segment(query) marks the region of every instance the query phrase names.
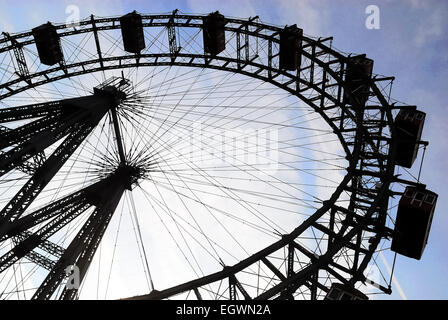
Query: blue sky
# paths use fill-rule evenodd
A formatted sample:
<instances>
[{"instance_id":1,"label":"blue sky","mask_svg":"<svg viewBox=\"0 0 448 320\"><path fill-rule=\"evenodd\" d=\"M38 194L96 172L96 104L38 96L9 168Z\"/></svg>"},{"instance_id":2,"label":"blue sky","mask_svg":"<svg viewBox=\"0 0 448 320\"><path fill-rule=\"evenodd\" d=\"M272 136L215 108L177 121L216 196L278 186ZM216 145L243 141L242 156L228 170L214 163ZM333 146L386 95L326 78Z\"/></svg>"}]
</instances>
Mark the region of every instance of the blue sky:
<instances>
[{"instance_id":1,"label":"blue sky","mask_svg":"<svg viewBox=\"0 0 448 320\"><path fill-rule=\"evenodd\" d=\"M446 31L448 30L448 2L435 0L398 0L368 1L358 0L324 1L272 0L268 1L226 0L142 1L52 1L48 0L32 1L17 0L13 1L3 0L0 16L0 31L17 32L29 29L47 21L62 22L67 18L66 9L67 5L77 5L80 9L81 19L93 13L99 16L121 15L133 10L148 13L170 12L176 8L185 13L206 13L217 10L226 15L238 17L246 17L258 15L263 22L279 25L296 24L303 29L306 34L314 36L334 36L333 46L345 52L364 53L375 61L374 73L396 76L393 88L393 98L417 106L428 114L422 138L431 141L426 155L421 180L432 190L440 194L428 246L421 261L398 257L396 275L407 297L413 299L448 299L448 256L446 248L448 241L448 226L446 190L448 161L448 146L446 139L448 132L448 117L446 113L448 66L448 40ZM380 30L370 30L365 27L365 8L372 3L380 8ZM400 298L396 291L390 298Z\"/></svg>"}]
</instances>

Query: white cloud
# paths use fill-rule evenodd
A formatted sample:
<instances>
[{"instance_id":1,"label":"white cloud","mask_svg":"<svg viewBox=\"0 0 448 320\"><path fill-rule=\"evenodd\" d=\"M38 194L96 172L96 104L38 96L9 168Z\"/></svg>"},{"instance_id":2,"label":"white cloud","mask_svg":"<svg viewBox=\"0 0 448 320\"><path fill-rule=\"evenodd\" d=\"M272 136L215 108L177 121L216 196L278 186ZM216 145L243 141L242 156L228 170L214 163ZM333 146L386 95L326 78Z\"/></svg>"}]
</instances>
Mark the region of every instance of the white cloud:
<instances>
[{"instance_id":1,"label":"white cloud","mask_svg":"<svg viewBox=\"0 0 448 320\"><path fill-rule=\"evenodd\" d=\"M278 20L285 24L296 24L305 31L303 32L315 37L324 34L325 27L325 23L328 13L320 8L318 8L315 1L304 0L302 1L280 0L278 2L278 13L280 16Z\"/></svg>"},{"instance_id":2,"label":"white cloud","mask_svg":"<svg viewBox=\"0 0 448 320\"><path fill-rule=\"evenodd\" d=\"M445 18L442 11L437 10L432 12L433 13L421 22L418 27L416 33L414 37L414 42L416 46L421 47L425 45L429 41L436 40L440 39L441 36L445 34L444 25L445 27Z\"/></svg>"}]
</instances>

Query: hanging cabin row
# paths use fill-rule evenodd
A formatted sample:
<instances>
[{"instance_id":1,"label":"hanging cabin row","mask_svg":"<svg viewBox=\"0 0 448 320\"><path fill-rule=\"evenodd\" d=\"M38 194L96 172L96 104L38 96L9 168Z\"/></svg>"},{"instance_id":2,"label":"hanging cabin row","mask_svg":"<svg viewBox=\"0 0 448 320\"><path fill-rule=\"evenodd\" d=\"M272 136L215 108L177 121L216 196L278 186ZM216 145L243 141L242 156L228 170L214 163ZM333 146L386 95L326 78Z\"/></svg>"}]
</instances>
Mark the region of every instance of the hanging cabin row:
<instances>
[{"instance_id":1,"label":"hanging cabin row","mask_svg":"<svg viewBox=\"0 0 448 320\"><path fill-rule=\"evenodd\" d=\"M391 250L402 255L419 260L421 259L423 252L428 241L428 239L438 195L422 186L408 186L401 198L398 206L392 243ZM425 113L417 110L407 109L401 109L395 119L396 138L397 142L395 160L396 164L407 168L411 168L418 155L418 151L425 119Z\"/></svg>"},{"instance_id":2,"label":"hanging cabin row","mask_svg":"<svg viewBox=\"0 0 448 320\"><path fill-rule=\"evenodd\" d=\"M394 124L396 130L397 140L395 163L406 168L411 168L414 162L417 157L419 144L421 139L422 132L425 119L425 113L417 110L407 109L401 109L395 119ZM349 57L346 67L345 83L343 103L351 105L355 110L363 109L370 95L370 82L372 77L373 65L373 60L367 58L363 56Z\"/></svg>"},{"instance_id":3,"label":"hanging cabin row","mask_svg":"<svg viewBox=\"0 0 448 320\"><path fill-rule=\"evenodd\" d=\"M416 187L408 186L405 191L399 202L395 224L394 233L391 246L391 250L405 256L419 260L421 259L425 247L428 241L428 239L438 195L431 191ZM368 300L368 297L360 291L351 286L333 282L325 297L325 300Z\"/></svg>"},{"instance_id":4,"label":"hanging cabin row","mask_svg":"<svg viewBox=\"0 0 448 320\"><path fill-rule=\"evenodd\" d=\"M41 63L49 66L63 62L63 54L60 43L60 39L55 27L49 22L33 29L32 31ZM302 39L303 31L295 25L284 27L280 34L280 41L279 64L281 70L296 70L300 67L301 57L300 52L302 45ZM226 47L225 30L226 18L217 11L203 17L203 37L204 51L212 55L216 55L224 51ZM139 54L145 47L145 42L142 16L135 11L125 15L120 18L120 24L124 50L130 53Z\"/></svg>"},{"instance_id":5,"label":"hanging cabin row","mask_svg":"<svg viewBox=\"0 0 448 320\"><path fill-rule=\"evenodd\" d=\"M60 43L60 39L55 27L49 22L31 30L35 41L36 46L41 63L50 66L58 63L62 63L64 58ZM145 44L142 17L134 11L121 17L120 22L124 50L131 53L138 54L145 48Z\"/></svg>"},{"instance_id":6,"label":"hanging cabin row","mask_svg":"<svg viewBox=\"0 0 448 320\"><path fill-rule=\"evenodd\" d=\"M427 242L438 195L422 187L408 186L401 198L398 206L395 226L392 241L391 250L405 256L420 260ZM394 121L396 137L395 164L407 168L411 168L417 157L426 113L410 108L400 110ZM370 87L369 83L372 77L373 65L373 60L369 59L364 56L350 57L347 63L345 79L346 85L343 103L351 105L355 111L357 107L364 108L370 94Z\"/></svg>"}]
</instances>

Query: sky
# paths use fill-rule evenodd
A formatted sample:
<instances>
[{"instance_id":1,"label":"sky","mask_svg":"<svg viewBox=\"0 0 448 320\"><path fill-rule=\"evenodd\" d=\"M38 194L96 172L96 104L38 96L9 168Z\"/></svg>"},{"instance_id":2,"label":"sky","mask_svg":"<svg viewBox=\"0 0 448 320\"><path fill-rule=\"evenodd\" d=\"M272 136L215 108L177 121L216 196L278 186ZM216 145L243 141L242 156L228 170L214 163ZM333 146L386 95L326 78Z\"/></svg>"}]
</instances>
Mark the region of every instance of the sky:
<instances>
[{"instance_id":1,"label":"sky","mask_svg":"<svg viewBox=\"0 0 448 320\"><path fill-rule=\"evenodd\" d=\"M418 261L399 256L394 274L408 299L448 299L448 256L446 248L448 241L448 224L446 190L448 159L448 146L446 139L448 132L448 118L446 114L448 63L448 2L435 0L396 0L370 1L356 0L324 1L272 0L268 1L228 0L142 1L49 1L1 0L0 30L10 32L28 30L47 21L63 22L70 13L65 11L71 4L79 7L81 19L90 15L105 16L121 15L134 10L144 13L159 13L170 12L176 8L185 13L206 13L218 10L225 15L245 18L257 15L264 22L282 26L296 23L308 35L319 37L333 36L333 47L348 53L364 53L375 61L374 73L395 76L392 98L416 106L427 114L422 138L430 142L424 161L421 180L431 190L439 194L437 206L428 245L422 259ZM376 5L379 9L379 29L367 29L365 22L368 17L366 7L370 5ZM388 298L400 299L398 292L394 287L394 293ZM418 158L412 172L417 168Z\"/></svg>"}]
</instances>

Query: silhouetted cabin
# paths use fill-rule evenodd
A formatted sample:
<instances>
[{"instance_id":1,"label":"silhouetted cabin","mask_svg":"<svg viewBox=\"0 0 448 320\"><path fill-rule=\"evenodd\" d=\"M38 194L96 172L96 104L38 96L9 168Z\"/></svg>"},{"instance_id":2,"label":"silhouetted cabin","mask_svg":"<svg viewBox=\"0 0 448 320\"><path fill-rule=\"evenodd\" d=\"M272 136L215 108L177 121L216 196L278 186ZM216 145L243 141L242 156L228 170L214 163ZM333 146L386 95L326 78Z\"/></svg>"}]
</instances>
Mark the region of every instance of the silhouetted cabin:
<instances>
[{"instance_id":1,"label":"silhouetted cabin","mask_svg":"<svg viewBox=\"0 0 448 320\"><path fill-rule=\"evenodd\" d=\"M226 46L225 33L225 23L226 25L225 17L217 11L203 18L203 33L204 51L212 55L216 55L220 53L225 50Z\"/></svg>"},{"instance_id":2,"label":"silhouetted cabin","mask_svg":"<svg viewBox=\"0 0 448 320\"><path fill-rule=\"evenodd\" d=\"M145 47L145 42L143 26L142 19L141 15L134 11L121 17L120 16L120 21L124 50L131 53L137 54L141 52Z\"/></svg>"},{"instance_id":3,"label":"silhouetted cabin","mask_svg":"<svg viewBox=\"0 0 448 320\"><path fill-rule=\"evenodd\" d=\"M397 213L393 238L391 248L391 250L405 256L420 260L428 240L434 212L438 195L431 191L421 188L408 186L405 191L399 202Z\"/></svg>"},{"instance_id":4,"label":"silhouetted cabin","mask_svg":"<svg viewBox=\"0 0 448 320\"><path fill-rule=\"evenodd\" d=\"M411 168L418 154L418 142L421 138L425 117L425 113L420 111L401 109L395 119L395 124L397 139L397 148L395 158L396 164L407 168Z\"/></svg>"},{"instance_id":5,"label":"silhouetted cabin","mask_svg":"<svg viewBox=\"0 0 448 320\"><path fill-rule=\"evenodd\" d=\"M55 27L49 22L33 29L32 30L33 38L34 36L36 46L41 63L50 66L63 61L63 54L61 49L60 40Z\"/></svg>"},{"instance_id":6,"label":"silhouetted cabin","mask_svg":"<svg viewBox=\"0 0 448 320\"><path fill-rule=\"evenodd\" d=\"M332 283L332 285L324 300L368 300L368 298L365 294L358 290L352 287L339 283Z\"/></svg>"},{"instance_id":7,"label":"silhouetted cabin","mask_svg":"<svg viewBox=\"0 0 448 320\"><path fill-rule=\"evenodd\" d=\"M349 104L355 106L359 106L364 107L369 97L370 91L370 87L369 83L372 76L373 67L374 61L368 58L361 56L354 57L350 57L347 63L346 67L346 71L345 82L347 86L344 92L344 103Z\"/></svg>"},{"instance_id":8,"label":"silhouetted cabin","mask_svg":"<svg viewBox=\"0 0 448 320\"><path fill-rule=\"evenodd\" d=\"M301 56L302 42L303 30L299 28L295 25L290 26L286 26L280 33L280 44L279 61L279 65L280 69L285 70L296 70L300 67L301 63Z\"/></svg>"}]
</instances>

